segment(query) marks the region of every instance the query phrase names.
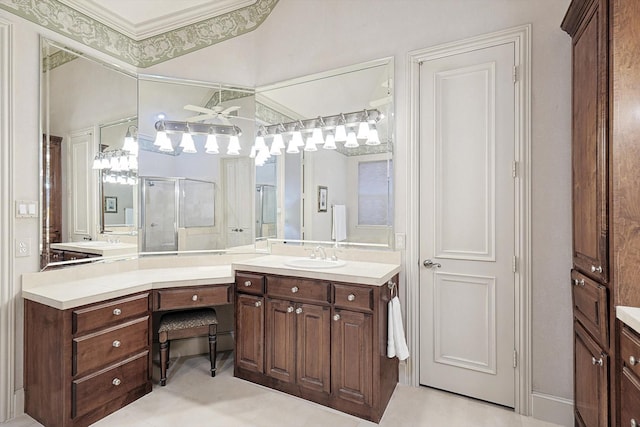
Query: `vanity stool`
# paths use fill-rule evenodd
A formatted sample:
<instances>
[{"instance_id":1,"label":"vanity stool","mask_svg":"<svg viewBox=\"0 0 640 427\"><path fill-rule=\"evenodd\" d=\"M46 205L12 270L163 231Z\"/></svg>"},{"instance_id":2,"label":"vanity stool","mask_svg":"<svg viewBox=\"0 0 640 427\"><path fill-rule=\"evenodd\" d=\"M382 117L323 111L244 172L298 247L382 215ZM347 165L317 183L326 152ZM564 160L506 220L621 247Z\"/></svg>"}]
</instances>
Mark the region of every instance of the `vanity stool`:
<instances>
[{"instance_id":1,"label":"vanity stool","mask_svg":"<svg viewBox=\"0 0 640 427\"><path fill-rule=\"evenodd\" d=\"M203 309L180 311L164 314L161 319L158 331L159 335L160 353L160 371L161 369L160 382L161 386L166 385L166 375L169 359L169 345L171 340L175 339L190 338L208 335L209 339L209 352L211 367L211 376L215 377L216 365L217 325L217 319L216 312L212 307Z\"/></svg>"}]
</instances>

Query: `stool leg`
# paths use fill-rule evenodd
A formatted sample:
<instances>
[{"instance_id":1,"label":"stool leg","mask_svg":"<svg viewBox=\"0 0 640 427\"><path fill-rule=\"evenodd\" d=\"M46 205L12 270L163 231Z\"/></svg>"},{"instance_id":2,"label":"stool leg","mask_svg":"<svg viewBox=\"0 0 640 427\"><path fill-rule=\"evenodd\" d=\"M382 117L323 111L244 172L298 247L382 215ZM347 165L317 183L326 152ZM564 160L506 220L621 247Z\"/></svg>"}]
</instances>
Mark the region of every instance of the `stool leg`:
<instances>
[{"instance_id":1,"label":"stool leg","mask_svg":"<svg viewBox=\"0 0 640 427\"><path fill-rule=\"evenodd\" d=\"M216 371L217 344L217 325L212 323L209 327L209 346L211 369L211 377L215 377Z\"/></svg>"},{"instance_id":2,"label":"stool leg","mask_svg":"<svg viewBox=\"0 0 640 427\"><path fill-rule=\"evenodd\" d=\"M166 332L161 332L159 335L160 359L160 385L165 387L167 376L167 371L169 356L169 348L168 337Z\"/></svg>"}]
</instances>

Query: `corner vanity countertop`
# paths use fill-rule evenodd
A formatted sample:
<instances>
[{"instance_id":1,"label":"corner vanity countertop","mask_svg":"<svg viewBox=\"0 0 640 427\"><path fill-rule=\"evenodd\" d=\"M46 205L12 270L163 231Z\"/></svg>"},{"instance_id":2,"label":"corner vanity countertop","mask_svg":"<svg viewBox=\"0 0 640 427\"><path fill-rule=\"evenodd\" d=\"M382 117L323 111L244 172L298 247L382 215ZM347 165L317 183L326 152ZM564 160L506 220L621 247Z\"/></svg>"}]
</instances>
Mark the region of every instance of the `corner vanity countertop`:
<instances>
[{"instance_id":1,"label":"corner vanity countertop","mask_svg":"<svg viewBox=\"0 0 640 427\"><path fill-rule=\"evenodd\" d=\"M138 245L129 243L110 243L103 241L85 241L81 242L53 243L49 246L53 249L70 251L88 253L103 256L116 256L133 254L137 254L138 250Z\"/></svg>"},{"instance_id":2,"label":"corner vanity countertop","mask_svg":"<svg viewBox=\"0 0 640 427\"><path fill-rule=\"evenodd\" d=\"M298 259L302 257L296 257L276 255L268 255L249 259L233 262L232 267L234 271L246 271L269 274L284 275L323 280L358 283L377 286L383 285L400 271L400 265L375 262L353 261L347 261L344 266L320 269L292 267L285 264L293 259Z\"/></svg>"},{"instance_id":3,"label":"corner vanity countertop","mask_svg":"<svg viewBox=\"0 0 640 427\"><path fill-rule=\"evenodd\" d=\"M616 317L628 326L635 330L638 333L640 333L640 307L620 306L616 306Z\"/></svg>"}]
</instances>

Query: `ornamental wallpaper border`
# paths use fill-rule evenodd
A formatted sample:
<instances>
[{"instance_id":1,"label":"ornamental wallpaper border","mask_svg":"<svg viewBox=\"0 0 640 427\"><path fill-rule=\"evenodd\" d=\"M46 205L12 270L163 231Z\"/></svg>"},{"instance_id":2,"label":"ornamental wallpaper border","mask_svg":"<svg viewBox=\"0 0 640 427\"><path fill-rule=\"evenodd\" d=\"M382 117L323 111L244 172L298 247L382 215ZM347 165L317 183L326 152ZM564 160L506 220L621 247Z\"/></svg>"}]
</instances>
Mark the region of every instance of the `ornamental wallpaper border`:
<instances>
[{"instance_id":1,"label":"ornamental wallpaper border","mask_svg":"<svg viewBox=\"0 0 640 427\"><path fill-rule=\"evenodd\" d=\"M255 4L190 25L138 41L134 40L87 16L55 0L0 0L0 8L10 12L21 17L137 67L145 68L218 43L255 30L268 16L279 0L258 0Z\"/></svg>"}]
</instances>

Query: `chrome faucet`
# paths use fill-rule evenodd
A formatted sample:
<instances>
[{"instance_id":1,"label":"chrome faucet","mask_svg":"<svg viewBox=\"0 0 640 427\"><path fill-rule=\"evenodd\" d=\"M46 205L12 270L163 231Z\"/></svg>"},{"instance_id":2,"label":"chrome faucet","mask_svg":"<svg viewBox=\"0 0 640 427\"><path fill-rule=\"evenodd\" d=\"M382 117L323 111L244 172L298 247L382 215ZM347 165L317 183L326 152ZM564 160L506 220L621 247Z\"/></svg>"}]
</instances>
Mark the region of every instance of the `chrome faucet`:
<instances>
[{"instance_id":1,"label":"chrome faucet","mask_svg":"<svg viewBox=\"0 0 640 427\"><path fill-rule=\"evenodd\" d=\"M313 251L312 258L316 258L318 252L322 255L321 259L325 260L327 258L325 249L322 247L320 246L316 246Z\"/></svg>"}]
</instances>

